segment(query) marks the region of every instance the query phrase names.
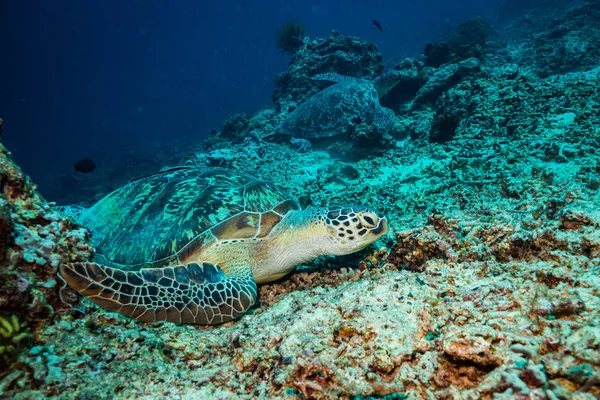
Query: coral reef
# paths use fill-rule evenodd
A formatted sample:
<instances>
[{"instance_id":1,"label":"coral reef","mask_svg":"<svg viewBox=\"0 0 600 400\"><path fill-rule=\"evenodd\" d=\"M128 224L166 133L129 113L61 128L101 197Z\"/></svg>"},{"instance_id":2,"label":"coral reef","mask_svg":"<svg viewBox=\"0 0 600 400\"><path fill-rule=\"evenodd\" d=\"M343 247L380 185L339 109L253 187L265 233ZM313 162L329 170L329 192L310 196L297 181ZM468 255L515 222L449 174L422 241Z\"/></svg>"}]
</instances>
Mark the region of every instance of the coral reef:
<instances>
[{"instance_id":1,"label":"coral reef","mask_svg":"<svg viewBox=\"0 0 600 400\"><path fill-rule=\"evenodd\" d=\"M59 263L86 259L91 255L92 250L86 242L88 233L86 229L75 225L73 221L65 218L56 211L37 194L33 184L12 161L6 149L0 144L0 184L2 188L0 195L0 254L2 258L2 267L0 271L0 315L3 355L3 361L8 362L7 355L13 354L24 337L22 327L27 324L34 330L39 330L52 318L58 305L56 273Z\"/></svg>"},{"instance_id":2,"label":"coral reef","mask_svg":"<svg viewBox=\"0 0 600 400\"><path fill-rule=\"evenodd\" d=\"M419 90L414 98L413 105L430 104L434 104L440 96L458 83L463 79L467 77L476 77L482 70L481 62L475 58L471 58L454 64L449 64L436 70L430 75L425 83Z\"/></svg>"},{"instance_id":3,"label":"coral reef","mask_svg":"<svg viewBox=\"0 0 600 400\"><path fill-rule=\"evenodd\" d=\"M252 116L248 114L243 113L231 116L224 121L222 130L220 131L220 135L225 139L230 139L228 140L237 139L239 140L244 138L247 134L250 120L251 120Z\"/></svg>"},{"instance_id":4,"label":"coral reef","mask_svg":"<svg viewBox=\"0 0 600 400\"><path fill-rule=\"evenodd\" d=\"M454 31L447 37L447 41L451 44L456 46L469 45L475 45L484 46L488 37L493 32L488 21L481 17L473 17L475 18L470 18L460 23Z\"/></svg>"},{"instance_id":5,"label":"coral reef","mask_svg":"<svg viewBox=\"0 0 600 400\"><path fill-rule=\"evenodd\" d=\"M406 105L409 104L427 80L428 71L423 68L423 63L412 59L407 58L394 66L394 70L399 71L402 77L394 87L380 99L381 105L390 108L397 114L402 114L406 109Z\"/></svg>"},{"instance_id":6,"label":"coral reef","mask_svg":"<svg viewBox=\"0 0 600 400\"><path fill-rule=\"evenodd\" d=\"M548 33L550 18L561 24L572 18L579 23L568 36L589 35L598 20L579 18L583 14L594 15L594 3L555 11L527 27L528 35L512 34L520 22L510 22L488 40L485 61L471 57L433 67L416 60L404 60L395 67L407 77L383 99L397 111L396 137L381 154L341 161L334 152L315 148L303 153L286 144L262 141L260 133L272 129L282 111L264 110L230 119L226 135L216 133L193 154L179 152L182 161L199 165L218 165L250 171L277 184L306 206L340 203L372 204L387 214L392 235L359 255L323 259L298 267L294 275L260 288L259 304L238 321L214 327L167 324L141 324L94 307L83 315L61 314L50 324L31 330L37 346L21 352L12 370L0 376L0 391L9 398L214 398L330 399L403 398L479 399L508 398L594 399L600 396L600 159L600 85L597 60L568 53L564 62L570 73L544 78L535 67L524 67L534 54L517 53ZM324 70L339 55L334 44L349 41L340 54L372 54L364 42L337 36L306 43L295 55L289 68L295 77L312 75L293 69L313 62ZM299 103L315 89L298 80L278 97L280 107ZM15 218L15 200L5 200L0 218L0 230L18 232L23 217ZM357 62L355 76L377 75L376 57L364 64ZM8 248L4 259L13 260L15 241L2 235ZM32 188L23 201L41 201ZM48 269L35 268L42 282ZM56 248L53 254L63 256L66 248Z\"/></svg>"},{"instance_id":7,"label":"coral reef","mask_svg":"<svg viewBox=\"0 0 600 400\"><path fill-rule=\"evenodd\" d=\"M222 130L218 132L214 132L203 144L204 147L214 149L223 147L227 147L229 143L241 143L246 140L259 141L262 136L267 132L274 131L276 124L276 115L274 111L270 109L266 109L260 111L253 115L244 113L232 115L225 120Z\"/></svg>"},{"instance_id":8,"label":"coral reef","mask_svg":"<svg viewBox=\"0 0 600 400\"><path fill-rule=\"evenodd\" d=\"M480 17L477 17L468 19L460 24L439 43L430 43L426 45L424 52L424 64L436 68L448 63L454 63L471 58L476 58L483 61L484 56L483 49L489 36L492 32L490 25L486 20Z\"/></svg>"},{"instance_id":9,"label":"coral reef","mask_svg":"<svg viewBox=\"0 0 600 400\"><path fill-rule=\"evenodd\" d=\"M344 36L334 30L327 38L318 38L308 42L292 57L287 71L280 73L275 80L275 89L271 97L277 111L291 112L295 107L316 93L324 87L324 82L311 80L312 76L321 73L332 72L344 75L360 78L372 79L379 75L383 72L382 54L373 43L351 36Z\"/></svg>"},{"instance_id":10,"label":"coral reef","mask_svg":"<svg viewBox=\"0 0 600 400\"><path fill-rule=\"evenodd\" d=\"M545 13L553 9L564 9L564 6L568 4L572 0L554 0L550 1L544 0L501 0L497 2L497 9L500 15L505 18L509 18L525 14L526 15L532 12L539 13Z\"/></svg>"},{"instance_id":11,"label":"coral reef","mask_svg":"<svg viewBox=\"0 0 600 400\"><path fill-rule=\"evenodd\" d=\"M289 113L293 111L304 101L333 83L328 81L313 80L312 76L321 73L332 72L348 76L363 78L371 80L379 75L383 70L382 55L374 44L351 36L343 36L334 31L329 37L323 39L319 38L308 42L293 56L287 71L278 75L272 97L276 110L262 110L254 115L246 114L233 115L226 120L222 130L215 133L202 144L202 152L213 154L209 165L218 166L231 166L231 162L225 161L231 142L252 144L260 142L262 137L270 134ZM391 144L389 134L372 128L372 121L357 121L349 126L344 139L322 140L322 148L328 148L333 153L346 157L361 157L378 149L384 149ZM407 77L400 82L402 87L410 86L414 78L408 70ZM295 141L291 146L302 151L306 149L308 143ZM288 142L290 138L275 138L275 142ZM369 144L370 151L365 149L365 144Z\"/></svg>"},{"instance_id":12,"label":"coral reef","mask_svg":"<svg viewBox=\"0 0 600 400\"><path fill-rule=\"evenodd\" d=\"M540 11L525 18L517 19L494 40L493 46L500 49L492 55L496 58L495 63L516 64L523 69L543 77L577 71L584 71L597 67L597 61L600 56L600 2L596 1L577 3L570 8L563 7L551 10Z\"/></svg>"}]
</instances>

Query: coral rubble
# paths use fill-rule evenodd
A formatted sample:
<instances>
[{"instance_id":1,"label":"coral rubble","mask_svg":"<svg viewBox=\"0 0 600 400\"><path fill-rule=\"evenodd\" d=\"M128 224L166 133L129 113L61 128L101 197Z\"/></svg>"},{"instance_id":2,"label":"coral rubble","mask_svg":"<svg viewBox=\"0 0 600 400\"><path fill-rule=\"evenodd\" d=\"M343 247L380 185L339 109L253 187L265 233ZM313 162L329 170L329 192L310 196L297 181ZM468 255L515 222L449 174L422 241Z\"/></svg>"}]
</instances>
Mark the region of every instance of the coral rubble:
<instances>
[{"instance_id":1,"label":"coral rubble","mask_svg":"<svg viewBox=\"0 0 600 400\"><path fill-rule=\"evenodd\" d=\"M372 44L336 35L307 42L293 57L287 75L279 77L274 95L275 109L230 118L223 129L200 146L195 154L180 154L183 162L253 171L298 198L303 206L342 203L372 204L387 214L393 235L359 255L323 259L300 267L291 276L260 288L260 303L240 320L215 327L168 324L140 324L119 315L94 308L83 314L61 313L50 321L48 304L56 304L55 263L89 255L84 231L61 217L36 194L31 184L3 153L3 189L0 229L18 236L3 235L4 260L2 276L4 315L0 316L0 347L33 336L36 345L21 351L12 370L0 375L0 392L11 398L123 398L300 399L432 398L449 399L592 399L600 397L600 121L600 63L578 53L565 53L565 70L546 65L528 66L534 54L517 52L553 35L552 30L574 18L579 29L571 28L567 36L582 38L596 23L594 2L557 11L524 28L536 35L513 35L517 21L500 28L488 38L485 57L460 58L434 66L419 60L404 60L395 67L406 76L382 101L396 112L395 138L380 153L344 160L330 147L301 152L287 144L261 140L261 133L273 128L280 116L318 90L307 78L314 73L331 71L372 78L382 71L381 57Z\"/></svg>"}]
</instances>

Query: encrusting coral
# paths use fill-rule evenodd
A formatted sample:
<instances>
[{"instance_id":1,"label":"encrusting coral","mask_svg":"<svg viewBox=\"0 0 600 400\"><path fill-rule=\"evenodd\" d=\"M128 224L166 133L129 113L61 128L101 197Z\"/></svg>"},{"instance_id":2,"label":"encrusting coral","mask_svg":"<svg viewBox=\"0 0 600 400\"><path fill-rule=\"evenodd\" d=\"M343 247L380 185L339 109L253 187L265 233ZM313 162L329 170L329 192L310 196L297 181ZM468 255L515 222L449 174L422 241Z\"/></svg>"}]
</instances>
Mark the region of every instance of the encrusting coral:
<instances>
[{"instance_id":1,"label":"encrusting coral","mask_svg":"<svg viewBox=\"0 0 600 400\"><path fill-rule=\"evenodd\" d=\"M277 111L289 112L302 102L310 97L326 86L323 82L316 81L310 78L318 74L331 72L342 75L371 80L382 73L384 68L380 51L373 43L351 36L345 36L334 30L328 37L315 39L307 42L292 58L287 70L277 75L275 79L275 89L271 97Z\"/></svg>"},{"instance_id":2,"label":"encrusting coral","mask_svg":"<svg viewBox=\"0 0 600 400\"><path fill-rule=\"evenodd\" d=\"M233 119L226 137L216 134L193 154L181 153L182 161L200 166L218 165L249 171L275 183L306 206L339 203L372 203L388 216L392 234L364 253L347 257L327 258L299 267L291 277L260 287L259 304L239 320L215 327L168 324L140 324L114 313L94 308L81 315L60 313L53 322L32 332L37 345L20 354L12 372L1 375L0 389L7 398L107 398L116 397L326 399L406 398L475 399L596 399L600 394L600 167L598 118L600 85L590 58L564 60L570 73L544 78L547 64L529 65L531 47L555 25L567 24L572 16L582 23L569 36L590 31L598 20L579 18L596 12L589 3L541 16L542 25L530 24L522 29L533 34L512 36L501 26L489 39L485 59L471 58L433 68L418 60L404 60L395 67L404 74L405 94L397 92L387 99L397 115L394 142L376 156L339 160L329 148L299 152L286 143L262 141L259 134L275 125L305 94L303 63L291 64L288 90L278 90L276 108ZM309 42L295 56L329 67L333 60L353 60L371 45L354 39L336 36ZM347 68L367 65L365 76L377 69L377 57L346 64ZM0 229L11 229L20 222L11 217L0 224ZM328 48L335 55L323 54L316 43ZM335 52L346 42L348 51Z\"/></svg>"},{"instance_id":3,"label":"encrusting coral","mask_svg":"<svg viewBox=\"0 0 600 400\"><path fill-rule=\"evenodd\" d=\"M0 143L0 257L2 264L0 271L0 316L2 335L8 342L4 342L3 346L14 346L10 351L5 351L3 355L5 362L9 354L14 356L20 347L14 345L22 342L23 336L22 325L26 324L36 331L40 329L53 318L57 308L64 307L59 301L57 293L58 286L56 274L59 263L71 260L83 260L91 255L92 249L87 243L88 232L85 228L77 226L73 221L62 216L36 192L34 184L14 163L5 147Z\"/></svg>"},{"instance_id":4,"label":"encrusting coral","mask_svg":"<svg viewBox=\"0 0 600 400\"><path fill-rule=\"evenodd\" d=\"M424 62L426 66L439 67L445 64L454 63L471 58L475 58L483 60L484 56L483 48L492 31L491 27L487 21L480 17L477 17L468 19L460 24L439 43L430 43L426 45L424 52Z\"/></svg>"}]
</instances>

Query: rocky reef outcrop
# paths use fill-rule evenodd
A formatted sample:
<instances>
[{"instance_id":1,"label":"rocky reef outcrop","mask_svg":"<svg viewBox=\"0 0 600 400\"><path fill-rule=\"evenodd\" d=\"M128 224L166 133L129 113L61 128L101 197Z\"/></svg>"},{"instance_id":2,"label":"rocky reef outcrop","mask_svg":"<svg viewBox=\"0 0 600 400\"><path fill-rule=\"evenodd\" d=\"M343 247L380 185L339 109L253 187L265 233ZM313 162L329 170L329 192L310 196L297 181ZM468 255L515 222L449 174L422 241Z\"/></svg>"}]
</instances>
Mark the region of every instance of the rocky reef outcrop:
<instances>
[{"instance_id":1,"label":"rocky reef outcrop","mask_svg":"<svg viewBox=\"0 0 600 400\"><path fill-rule=\"evenodd\" d=\"M503 30L502 34L495 38L493 45L499 48L494 56L499 58L496 62L512 63L518 64L523 68L544 78L552 75L592 69L598 66L597 60L600 56L600 1L588 1L571 8L565 7L561 8L563 14L559 15L555 12L528 13L514 20L511 24L509 29ZM532 39L519 41L519 37Z\"/></svg>"},{"instance_id":2,"label":"rocky reef outcrop","mask_svg":"<svg viewBox=\"0 0 600 400\"><path fill-rule=\"evenodd\" d=\"M596 399L600 394L600 144L598 64L582 58L564 62L583 65L546 77L527 66L529 59L506 63L507 49L525 48L547 33L547 25L531 23L531 36L512 35L513 24L498 28L487 40L485 58L471 57L432 66L419 59L405 59L395 67L406 77L381 101L396 112L395 139L376 154L363 154L357 159L343 158L326 148L300 152L286 143L262 140L259 133L272 127L283 110L270 109L230 118L222 132L199 145L195 153L180 154L182 163L242 169L272 181L299 199L302 205L371 204L387 214L392 234L364 252L346 257L326 258L300 267L286 279L260 287L259 304L240 320L215 327L168 324L140 324L92 306L84 313L45 314L32 342L0 377L0 390L7 397L106 398L116 397L325 399L336 398L480 399L505 398ZM54 244L43 266L25 258L25 251L12 240L5 243L8 271L32 271L28 279L40 284L50 305L58 298L43 285L53 278L53 260L89 256L84 231L57 215L58 231L49 237ZM15 231L15 224L42 231L55 212L26 184L8 184L25 195L5 197L0 229ZM299 83L277 97L285 109L311 90ZM555 11L553 18L566 24L569 17L589 12L590 4ZM297 56L309 58L310 43L315 43L316 64L322 55L317 44L342 40L332 38L309 42ZM597 22L591 19L576 28L568 35L579 35ZM0 323L0 335L15 324L8 313ZM10 162L7 168L19 182L29 182ZM31 312L25 300L14 313L24 318ZM376 73L370 60L362 74ZM333 44L328 51L338 57ZM62 238L77 237L76 243Z\"/></svg>"},{"instance_id":3,"label":"rocky reef outcrop","mask_svg":"<svg viewBox=\"0 0 600 400\"><path fill-rule=\"evenodd\" d=\"M14 163L5 147L0 144L0 298L0 356L1 368L5 370L11 364L21 348L32 342L36 333L54 318L57 309L64 307L58 297L58 290L62 283L55 276L60 263L87 259L91 256L92 248L87 244L88 230L60 214L37 193L34 184Z\"/></svg>"},{"instance_id":4,"label":"rocky reef outcrop","mask_svg":"<svg viewBox=\"0 0 600 400\"><path fill-rule=\"evenodd\" d=\"M373 79L384 71L382 55L374 43L351 36L342 35L334 30L327 38L319 38L309 41L294 54L290 62L287 70L277 75L275 79L275 89L271 97L277 111L283 110L289 112L299 104L313 95L323 88L323 82L315 81L311 79L313 75L330 72L357 78Z\"/></svg>"}]
</instances>

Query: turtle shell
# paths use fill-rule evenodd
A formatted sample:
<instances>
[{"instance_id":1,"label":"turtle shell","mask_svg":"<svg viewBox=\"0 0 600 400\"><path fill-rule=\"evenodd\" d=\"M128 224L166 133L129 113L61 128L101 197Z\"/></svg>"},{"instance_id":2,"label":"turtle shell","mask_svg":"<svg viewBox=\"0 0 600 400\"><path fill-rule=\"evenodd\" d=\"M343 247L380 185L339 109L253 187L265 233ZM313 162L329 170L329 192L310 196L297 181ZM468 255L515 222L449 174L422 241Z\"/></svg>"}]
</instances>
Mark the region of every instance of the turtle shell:
<instances>
[{"instance_id":1,"label":"turtle shell","mask_svg":"<svg viewBox=\"0 0 600 400\"><path fill-rule=\"evenodd\" d=\"M288 212L300 208L298 202L284 193L277 187L244 173L221 169L204 169L181 167L134 180L105 197L81 215L79 222L89 228L92 234L92 242L96 248L95 262L123 270L134 271L145 268L167 266L182 263L191 255L217 240L264 238Z\"/></svg>"},{"instance_id":2,"label":"turtle shell","mask_svg":"<svg viewBox=\"0 0 600 400\"><path fill-rule=\"evenodd\" d=\"M290 135L297 138L314 139L329 137L344 133L344 131L353 120L369 124L372 122L376 109L379 105L379 98L377 90L372 82L360 79L350 79L335 84L314 95L289 114L276 131L276 133Z\"/></svg>"}]
</instances>

